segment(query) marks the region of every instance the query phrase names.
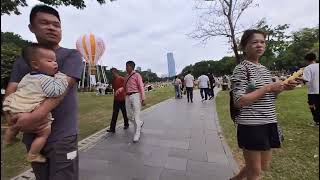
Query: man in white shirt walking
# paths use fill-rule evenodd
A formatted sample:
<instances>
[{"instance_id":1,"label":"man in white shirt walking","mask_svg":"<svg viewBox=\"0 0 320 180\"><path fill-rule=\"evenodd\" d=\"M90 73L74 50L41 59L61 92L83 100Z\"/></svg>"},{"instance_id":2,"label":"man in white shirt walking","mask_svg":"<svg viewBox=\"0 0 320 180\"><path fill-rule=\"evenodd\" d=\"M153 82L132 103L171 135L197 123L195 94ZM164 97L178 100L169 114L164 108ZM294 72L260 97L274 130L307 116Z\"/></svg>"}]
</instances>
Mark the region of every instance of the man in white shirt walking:
<instances>
[{"instance_id":1,"label":"man in white shirt walking","mask_svg":"<svg viewBox=\"0 0 320 180\"><path fill-rule=\"evenodd\" d=\"M208 100L208 94L209 86L208 86L210 82L209 77L206 75L200 75L202 76L198 77L198 81L199 85L198 83L200 89L200 93L202 100L202 101L207 100ZM206 95L203 95L203 91L204 93Z\"/></svg>"},{"instance_id":2,"label":"man in white shirt walking","mask_svg":"<svg viewBox=\"0 0 320 180\"><path fill-rule=\"evenodd\" d=\"M190 99L192 104L193 102L193 92L194 82L194 78L191 74L191 71L188 71L188 73L184 78L184 83L186 88L187 94L187 99L189 104L190 101Z\"/></svg>"},{"instance_id":3,"label":"man in white shirt walking","mask_svg":"<svg viewBox=\"0 0 320 180\"><path fill-rule=\"evenodd\" d=\"M316 124L314 125L319 127L319 119L320 113L319 104L320 100L319 95L319 63L316 62L316 55L313 53L309 53L305 55L305 61L306 61L308 65L304 70L303 77L302 76L303 81L307 82L308 92L308 101L309 107L313 116L313 119L315 123Z\"/></svg>"}]
</instances>

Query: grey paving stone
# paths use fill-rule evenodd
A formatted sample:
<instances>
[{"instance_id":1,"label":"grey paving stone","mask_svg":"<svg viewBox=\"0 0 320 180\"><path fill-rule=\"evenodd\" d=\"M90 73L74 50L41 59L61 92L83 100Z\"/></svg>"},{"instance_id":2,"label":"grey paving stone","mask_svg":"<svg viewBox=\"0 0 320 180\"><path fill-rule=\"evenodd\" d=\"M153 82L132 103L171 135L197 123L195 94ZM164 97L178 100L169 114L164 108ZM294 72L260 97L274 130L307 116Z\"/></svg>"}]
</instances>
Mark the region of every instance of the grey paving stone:
<instances>
[{"instance_id":1,"label":"grey paving stone","mask_svg":"<svg viewBox=\"0 0 320 180\"><path fill-rule=\"evenodd\" d=\"M188 153L188 159L191 160L205 162L207 162L207 157L206 152L202 151L189 150Z\"/></svg>"},{"instance_id":2,"label":"grey paving stone","mask_svg":"<svg viewBox=\"0 0 320 180\"><path fill-rule=\"evenodd\" d=\"M124 175L112 176L105 175L96 173L96 172L89 171L83 170L82 169L79 173L79 179L82 180L130 180L133 178Z\"/></svg>"},{"instance_id":3,"label":"grey paving stone","mask_svg":"<svg viewBox=\"0 0 320 180\"><path fill-rule=\"evenodd\" d=\"M161 180L187 180L186 171L181 171L166 169L165 168L161 174L160 179Z\"/></svg>"},{"instance_id":4,"label":"grey paving stone","mask_svg":"<svg viewBox=\"0 0 320 180\"><path fill-rule=\"evenodd\" d=\"M175 157L180 158L187 159L189 154L188 152L190 151L186 149L174 148L170 148L170 150L168 154L169 157Z\"/></svg>"},{"instance_id":5,"label":"grey paving stone","mask_svg":"<svg viewBox=\"0 0 320 180\"><path fill-rule=\"evenodd\" d=\"M160 136L165 134L165 130L157 129L149 129L144 128L142 129L142 133L148 134L149 136L149 134L154 135L155 135L159 136L160 134Z\"/></svg>"},{"instance_id":6,"label":"grey paving stone","mask_svg":"<svg viewBox=\"0 0 320 180\"><path fill-rule=\"evenodd\" d=\"M144 166L143 171L143 176L145 180L160 180L160 176L163 170L163 168L155 167L148 166Z\"/></svg>"},{"instance_id":7,"label":"grey paving stone","mask_svg":"<svg viewBox=\"0 0 320 180\"><path fill-rule=\"evenodd\" d=\"M186 99L179 100L171 99L141 113L141 117L145 122L139 143L132 144L132 140L134 132L132 123L128 130L123 130L122 127L118 127L115 134L108 134L91 148L79 153L80 161L80 178L84 180L171 180L220 180L228 179L232 174L232 170L229 166L227 156L226 156L218 133L218 129L216 121L216 114L213 110L214 106L214 102L210 101L203 103L200 102L199 92L195 92L194 104L186 103Z\"/></svg>"},{"instance_id":8,"label":"grey paving stone","mask_svg":"<svg viewBox=\"0 0 320 180\"><path fill-rule=\"evenodd\" d=\"M79 167L81 170L85 170L95 172L102 172L107 168L110 163L110 162L105 160L89 159L82 158L81 160L83 161L79 161Z\"/></svg>"},{"instance_id":9,"label":"grey paving stone","mask_svg":"<svg viewBox=\"0 0 320 180\"><path fill-rule=\"evenodd\" d=\"M191 160L206 162L208 161L206 152L202 151L198 151L190 150L181 149L172 148L169 152L169 157L174 157L186 159Z\"/></svg>"},{"instance_id":10,"label":"grey paving stone","mask_svg":"<svg viewBox=\"0 0 320 180\"><path fill-rule=\"evenodd\" d=\"M179 158L172 157L168 157L167 161L165 165L166 170L167 169L180 170L185 171L186 169L187 163L187 159Z\"/></svg>"},{"instance_id":11,"label":"grey paving stone","mask_svg":"<svg viewBox=\"0 0 320 180\"><path fill-rule=\"evenodd\" d=\"M188 160L187 166L187 170L190 174L195 173L195 174L208 175L212 175L214 176L221 175L221 177L227 178L231 176L232 176L233 173L229 166L228 166L224 164L215 163L203 162Z\"/></svg>"},{"instance_id":12,"label":"grey paving stone","mask_svg":"<svg viewBox=\"0 0 320 180\"><path fill-rule=\"evenodd\" d=\"M152 158L145 158L143 161L144 165L154 167L164 167L166 163L167 158L163 159L155 158L150 157Z\"/></svg>"},{"instance_id":13,"label":"grey paving stone","mask_svg":"<svg viewBox=\"0 0 320 180\"><path fill-rule=\"evenodd\" d=\"M207 152L208 162L212 162L222 164L228 165L228 160L226 155L225 154L225 153L208 152Z\"/></svg>"}]
</instances>

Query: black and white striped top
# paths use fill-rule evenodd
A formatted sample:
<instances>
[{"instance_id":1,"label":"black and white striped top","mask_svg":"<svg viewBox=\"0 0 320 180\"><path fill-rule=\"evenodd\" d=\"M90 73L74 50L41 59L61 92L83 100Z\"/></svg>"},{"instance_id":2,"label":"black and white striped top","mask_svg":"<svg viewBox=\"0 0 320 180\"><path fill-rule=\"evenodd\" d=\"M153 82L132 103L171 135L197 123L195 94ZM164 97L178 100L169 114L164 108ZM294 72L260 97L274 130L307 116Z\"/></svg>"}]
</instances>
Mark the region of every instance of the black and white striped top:
<instances>
[{"instance_id":1,"label":"black and white striped top","mask_svg":"<svg viewBox=\"0 0 320 180\"><path fill-rule=\"evenodd\" d=\"M264 66L260 64L255 64L249 61L245 60L240 63L240 64L236 66L233 72L233 75L231 79L233 92L233 98L236 103L240 98L243 95L251 92L262 87L263 85L272 83L272 79L270 71ZM239 124L252 125L258 125L272 123L278 122L277 121L275 110L275 101L276 97L275 93L266 93L264 96L252 104L251 105L242 107L239 114L236 118L236 122Z\"/></svg>"}]
</instances>

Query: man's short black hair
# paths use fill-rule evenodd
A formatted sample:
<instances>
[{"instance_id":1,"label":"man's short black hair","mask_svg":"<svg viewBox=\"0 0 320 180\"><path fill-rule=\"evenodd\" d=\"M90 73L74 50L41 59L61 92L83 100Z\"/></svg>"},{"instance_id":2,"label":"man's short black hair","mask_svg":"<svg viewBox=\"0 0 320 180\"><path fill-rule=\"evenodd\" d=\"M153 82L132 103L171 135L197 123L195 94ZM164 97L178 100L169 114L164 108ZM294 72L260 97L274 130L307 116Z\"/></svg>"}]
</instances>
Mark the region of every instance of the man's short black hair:
<instances>
[{"instance_id":1,"label":"man's short black hair","mask_svg":"<svg viewBox=\"0 0 320 180\"><path fill-rule=\"evenodd\" d=\"M132 61L127 61L126 64L127 65L131 66L134 70L135 67L135 63Z\"/></svg>"},{"instance_id":2,"label":"man's short black hair","mask_svg":"<svg viewBox=\"0 0 320 180\"><path fill-rule=\"evenodd\" d=\"M112 73L114 71L117 72L118 72L118 69L113 67L110 69Z\"/></svg>"},{"instance_id":3,"label":"man's short black hair","mask_svg":"<svg viewBox=\"0 0 320 180\"><path fill-rule=\"evenodd\" d=\"M316 54L311 52L312 53L307 53L304 58L306 60L310 62L311 61L315 61L317 57L316 58Z\"/></svg>"},{"instance_id":4,"label":"man's short black hair","mask_svg":"<svg viewBox=\"0 0 320 180\"><path fill-rule=\"evenodd\" d=\"M26 63L31 67L31 62L33 58L34 58L37 53L38 50L41 49L45 49L54 51L55 50L46 46L41 45L37 43L33 43L29 45L22 49L22 56Z\"/></svg>"},{"instance_id":5,"label":"man's short black hair","mask_svg":"<svg viewBox=\"0 0 320 180\"><path fill-rule=\"evenodd\" d=\"M29 19L31 25L37 13L41 12L51 14L57 17L61 23L60 17L58 11L51 7L46 5L37 5L33 7L31 11Z\"/></svg>"}]
</instances>

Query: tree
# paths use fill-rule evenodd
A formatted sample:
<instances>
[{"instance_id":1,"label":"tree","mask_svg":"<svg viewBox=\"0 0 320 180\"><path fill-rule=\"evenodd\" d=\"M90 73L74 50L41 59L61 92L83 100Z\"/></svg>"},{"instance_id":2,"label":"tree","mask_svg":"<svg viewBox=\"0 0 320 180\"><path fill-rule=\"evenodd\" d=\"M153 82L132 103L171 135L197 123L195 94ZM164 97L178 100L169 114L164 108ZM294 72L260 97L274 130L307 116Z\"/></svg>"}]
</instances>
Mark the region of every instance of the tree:
<instances>
[{"instance_id":1,"label":"tree","mask_svg":"<svg viewBox=\"0 0 320 180\"><path fill-rule=\"evenodd\" d=\"M31 43L31 42L22 39L21 36L10 32L1 32L1 88L5 88L8 82L13 64L15 62L16 58L20 56L22 48Z\"/></svg>"},{"instance_id":2,"label":"tree","mask_svg":"<svg viewBox=\"0 0 320 180\"><path fill-rule=\"evenodd\" d=\"M273 25L268 25L265 20L262 20L261 24L257 26L257 28L267 33L266 42L266 49L262 58L260 62L265 65L268 69L275 70L282 69L283 67L282 63L280 62L278 58L279 54L283 54L287 49L290 43L290 36L286 34L287 29L288 30L289 26L288 24L280 25L278 25L274 27L271 26Z\"/></svg>"},{"instance_id":3,"label":"tree","mask_svg":"<svg viewBox=\"0 0 320 180\"><path fill-rule=\"evenodd\" d=\"M198 0L197 2L196 9L202 12L201 16L196 29L190 34L189 34L192 38L200 40L205 44L210 38L218 36L224 36L229 38L229 43L231 43L231 47L238 63L240 62L240 56L238 51L237 36L240 33L244 30L250 28L239 24L239 21L242 15L249 7L254 6L253 0ZM212 1L209 4L208 1Z\"/></svg>"},{"instance_id":4,"label":"tree","mask_svg":"<svg viewBox=\"0 0 320 180\"><path fill-rule=\"evenodd\" d=\"M212 73L216 76L222 76L228 74L232 74L232 72L235 66L236 66L236 62L235 57L226 57L228 56L224 57L220 60L219 61L209 60L203 60L192 65L192 64L185 67L180 74L180 75L185 76L189 70L190 70L195 77L198 77L203 74Z\"/></svg>"},{"instance_id":5,"label":"tree","mask_svg":"<svg viewBox=\"0 0 320 180\"><path fill-rule=\"evenodd\" d=\"M183 69L181 73L179 74L183 76L184 76L188 74L188 71L191 71L192 73L193 69L193 65L191 64L189 65L184 68Z\"/></svg>"},{"instance_id":6,"label":"tree","mask_svg":"<svg viewBox=\"0 0 320 180\"><path fill-rule=\"evenodd\" d=\"M319 41L319 27L314 27L316 28L304 28L298 31L292 33L292 40L289 45L286 51L280 54L278 58L284 65L283 66L291 71L294 71L301 67L305 66L304 62L304 58L305 54L314 51L316 47L316 45Z\"/></svg>"},{"instance_id":7,"label":"tree","mask_svg":"<svg viewBox=\"0 0 320 180\"><path fill-rule=\"evenodd\" d=\"M13 64L14 63L16 58L20 56L21 48L16 45L12 43L10 44L1 44L1 88L7 87L6 86L9 80L10 75Z\"/></svg>"},{"instance_id":8,"label":"tree","mask_svg":"<svg viewBox=\"0 0 320 180\"><path fill-rule=\"evenodd\" d=\"M26 0L1 0L1 15L7 14L10 15L13 13L17 15L19 15L21 14L18 8L19 7L24 7L29 5L26 2ZM48 5L57 6L65 5L66 6L73 6L77 8L78 9L82 9L86 7L84 0L38 0L41 2ZM95 0L100 4L104 4L105 2L105 0ZM109 1L113 1L115 0L111 0Z\"/></svg>"}]
</instances>

